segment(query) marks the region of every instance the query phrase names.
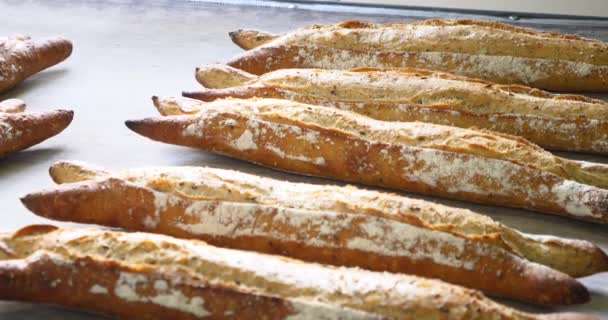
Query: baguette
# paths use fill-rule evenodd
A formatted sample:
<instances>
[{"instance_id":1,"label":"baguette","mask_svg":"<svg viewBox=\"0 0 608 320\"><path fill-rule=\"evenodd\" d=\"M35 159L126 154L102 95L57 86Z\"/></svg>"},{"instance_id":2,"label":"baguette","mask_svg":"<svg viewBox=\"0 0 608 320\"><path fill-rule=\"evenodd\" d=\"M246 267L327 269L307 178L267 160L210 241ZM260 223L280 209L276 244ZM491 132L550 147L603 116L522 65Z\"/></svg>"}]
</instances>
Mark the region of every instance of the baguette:
<instances>
[{"instance_id":1,"label":"baguette","mask_svg":"<svg viewBox=\"0 0 608 320\"><path fill-rule=\"evenodd\" d=\"M232 41L240 47L245 50L249 50L258 47L271 41L277 38L278 36L273 34L257 30L250 30L242 29L228 33Z\"/></svg>"},{"instance_id":2,"label":"baguette","mask_svg":"<svg viewBox=\"0 0 608 320\"><path fill-rule=\"evenodd\" d=\"M18 151L28 148L56 135L65 129L71 122L73 118L73 111L63 110L58 110L35 113L23 112L25 109L25 103L17 99L11 99L0 102L0 157Z\"/></svg>"},{"instance_id":3,"label":"baguette","mask_svg":"<svg viewBox=\"0 0 608 320\"><path fill-rule=\"evenodd\" d=\"M350 268L339 268L307 263L282 257L214 247L203 242L183 240L158 235L89 229L59 229L52 226L37 225L24 228L12 234L3 234L0 267L0 298L6 299L50 303L131 319L419 319L519 319L523 320L542 319L593 319L589 316L573 314L536 315L518 311L496 303L476 291L418 277L366 271Z\"/></svg>"},{"instance_id":4,"label":"baguette","mask_svg":"<svg viewBox=\"0 0 608 320\"><path fill-rule=\"evenodd\" d=\"M608 223L608 191L599 187L606 187L606 165L584 165L586 164L557 157L520 138L499 134L425 123L385 122L342 110L275 99L227 99L206 103L200 102L199 113L192 115L165 116L125 122L130 129L151 139L167 143L199 148L287 171L458 199L482 203L524 208L599 223Z\"/></svg>"},{"instance_id":5,"label":"baguette","mask_svg":"<svg viewBox=\"0 0 608 320\"><path fill-rule=\"evenodd\" d=\"M16 113L25 111L26 106L25 102L19 99L9 99L1 101L0 102L0 113Z\"/></svg>"},{"instance_id":6,"label":"baguette","mask_svg":"<svg viewBox=\"0 0 608 320\"><path fill-rule=\"evenodd\" d=\"M255 37L255 30L240 31L249 35L231 35L238 45L248 47L258 46L230 60L229 65L256 74L284 68L306 68L347 69L357 67L414 67L454 73L504 84L521 84L549 90L568 91L608 92L608 45L599 41L571 35L541 32L500 23L483 21L431 19L426 21L398 24L375 24L358 21L347 21L334 25L305 27L279 36L264 34L261 38L270 40L257 42L241 40Z\"/></svg>"},{"instance_id":7,"label":"baguette","mask_svg":"<svg viewBox=\"0 0 608 320\"><path fill-rule=\"evenodd\" d=\"M50 172L59 187L27 195L21 200L32 212L49 219L94 224L203 240L213 245L289 256L307 261L438 278L445 281L482 290L488 294L539 304L568 304L584 302L588 297L581 285L556 269L574 276L584 276L608 270L608 256L596 246L585 241L526 235L469 210L452 208L425 201L405 198L390 194L347 187L324 186L284 182L227 170L189 167L146 168L112 173L75 162L61 162L52 166Z\"/></svg>"},{"instance_id":8,"label":"baguette","mask_svg":"<svg viewBox=\"0 0 608 320\"><path fill-rule=\"evenodd\" d=\"M7 91L11 89L30 76L52 66L61 62L70 56L72 51L72 43L68 40L64 38L58 37L35 41L26 36L13 36L9 37L0 37L0 93Z\"/></svg>"},{"instance_id":9,"label":"baguette","mask_svg":"<svg viewBox=\"0 0 608 320\"><path fill-rule=\"evenodd\" d=\"M575 95L558 95L519 85L500 85L444 73L412 68L392 69L376 69L370 68L349 70L285 69L268 73L258 77L224 65L208 65L196 69L196 79L208 89L197 92L184 92L183 96L208 101L229 97L241 98L262 97L289 99L299 102L327 106L355 112L380 120L391 121L420 121L453 126L484 129L520 136L547 149L608 154L608 102Z\"/></svg>"}]
</instances>

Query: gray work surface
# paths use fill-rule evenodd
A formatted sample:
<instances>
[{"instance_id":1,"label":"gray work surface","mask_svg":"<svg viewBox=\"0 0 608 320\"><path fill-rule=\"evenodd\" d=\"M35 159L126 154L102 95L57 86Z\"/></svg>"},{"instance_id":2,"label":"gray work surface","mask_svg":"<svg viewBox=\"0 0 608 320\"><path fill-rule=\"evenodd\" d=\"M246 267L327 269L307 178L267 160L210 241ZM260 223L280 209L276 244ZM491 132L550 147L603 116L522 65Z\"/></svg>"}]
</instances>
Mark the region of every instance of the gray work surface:
<instances>
[{"instance_id":1,"label":"gray work surface","mask_svg":"<svg viewBox=\"0 0 608 320\"><path fill-rule=\"evenodd\" d=\"M32 77L16 89L1 96L0 98L20 98L26 101L32 110L42 110L61 107L75 109L75 117L71 126L58 136L30 149L0 160L0 213L2 229L14 229L28 224L52 222L33 215L20 204L19 197L29 192L53 186L46 169L55 161L65 159L80 160L111 168L157 165L202 165L231 168L292 181L327 182L323 180L286 174L200 151L153 142L130 131L124 125L124 120L156 115L150 99L151 95L179 95L181 91L199 88L193 76L196 65L223 61L242 50L231 43L226 33L241 28L256 28L278 32L313 23L331 23L350 18L361 18L373 21L399 21L413 18L400 16L356 13L301 10L297 9L208 4L174 1L107 2L101 1L41 1L0 1L0 35L27 34L37 37L64 35L74 42L74 53L66 62ZM577 222L558 217L519 210L477 205L462 202L427 198L440 203L473 209L526 232L591 240L608 250L608 236L606 227ZM48 306L3 302L0 306L0 319L91 319L95 316ZM603 274L581 279L593 294L593 300L585 305L566 308L541 308L505 302L537 313L563 310L589 312L608 317L608 274ZM564 30L608 41L608 23L570 22L566 26L555 20L547 21L533 20L524 25L551 30ZM608 163L606 157L563 154L567 157Z\"/></svg>"}]
</instances>

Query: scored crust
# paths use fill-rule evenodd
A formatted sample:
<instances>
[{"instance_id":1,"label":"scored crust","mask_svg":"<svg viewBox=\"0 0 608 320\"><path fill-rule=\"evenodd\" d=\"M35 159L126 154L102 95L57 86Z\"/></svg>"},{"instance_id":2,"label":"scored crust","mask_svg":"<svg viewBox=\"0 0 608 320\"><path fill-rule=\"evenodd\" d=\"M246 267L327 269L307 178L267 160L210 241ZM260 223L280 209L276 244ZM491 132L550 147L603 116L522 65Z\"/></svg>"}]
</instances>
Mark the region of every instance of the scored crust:
<instances>
[{"instance_id":1,"label":"scored crust","mask_svg":"<svg viewBox=\"0 0 608 320\"><path fill-rule=\"evenodd\" d=\"M218 100L211 103L199 102L184 98L170 98L166 100L155 98L154 103L162 114L177 114L194 115L198 112L209 110L235 111L250 116L258 116L265 120L291 125L305 124L314 127L320 127L338 131L376 141L469 154L489 158L508 161L559 176L566 179L603 188L608 187L608 166L597 165L593 166L555 156L522 138L493 132L482 131L418 122L403 122L399 123L378 121L350 112L323 107L298 103L284 100L266 99L234 99Z\"/></svg>"},{"instance_id":2,"label":"scored crust","mask_svg":"<svg viewBox=\"0 0 608 320\"><path fill-rule=\"evenodd\" d=\"M549 90L572 92L606 92L608 87L608 66L598 66L585 63L565 60L557 60L504 56L476 55L460 53L427 51L418 52L402 51L385 51L341 50L326 46L304 45L275 45L271 43L243 53L232 58L226 64L253 74L260 75L274 70L292 68L350 69L361 67L394 68L413 67L452 73L502 84L519 84Z\"/></svg>"},{"instance_id":3,"label":"scored crust","mask_svg":"<svg viewBox=\"0 0 608 320\"><path fill-rule=\"evenodd\" d=\"M355 20L348 20L332 26L314 25L304 29L383 29L387 28L402 29L423 29L426 27L433 27L434 31L436 32L442 29L451 28L455 30L451 33L457 33L456 28L460 27L471 26L471 30L482 30L486 32L493 30L502 31L506 34L510 33L515 35L519 35L522 41L526 36L549 39L555 41L575 41L590 45L597 48L605 48L606 44L594 39L589 39L573 34L566 34L554 32L545 32L528 28L524 28L500 22L465 19L442 19L438 18L406 23L392 23L376 24ZM229 33L230 37L234 43L246 50L250 50L267 43L281 36L257 30L247 29L241 29ZM420 33L417 37L423 39L427 35Z\"/></svg>"},{"instance_id":4,"label":"scored crust","mask_svg":"<svg viewBox=\"0 0 608 320\"><path fill-rule=\"evenodd\" d=\"M349 112L275 99L253 99L249 100L229 99L207 103L205 109L194 115L167 116L126 122L131 129L154 140L203 149L229 155L282 170L388 187L472 201L532 209L537 211L560 214L580 219L602 223L606 221L606 202L608 191L563 178L555 174L527 164L512 162L480 155L493 150L476 142L456 147L459 138L448 140L447 147L433 147L425 142L428 133L422 134L425 127L440 135L444 128L451 132L470 132L474 137L488 135L493 140L528 146L514 151L537 150L542 154L542 150L528 143L477 131L418 123L409 124L382 122ZM402 128L421 129L412 135ZM412 138L418 135L422 137L421 141ZM360 132L356 131L360 126L365 129ZM408 144L411 139L415 141L413 145Z\"/></svg>"},{"instance_id":5,"label":"scored crust","mask_svg":"<svg viewBox=\"0 0 608 320\"><path fill-rule=\"evenodd\" d=\"M607 270L608 258L597 246L584 241L527 235L467 210L452 208L384 193L362 190L351 187L320 186L288 183L227 170L189 167L143 168L114 173L75 162L60 162L51 167L51 175L56 182L64 185L58 188L29 194L21 200L33 212L48 218L169 234L181 237L202 239L216 245L287 255L310 261L356 266L383 271L402 272L440 278L452 282L482 289L490 293L538 303L560 303L545 289L542 294L519 283L551 283L558 279L566 284L573 282L549 269L538 268L519 257L543 264L575 276L583 276ZM547 295L554 301L543 301ZM381 234L372 230L384 230Z\"/></svg>"},{"instance_id":6,"label":"scored crust","mask_svg":"<svg viewBox=\"0 0 608 320\"><path fill-rule=\"evenodd\" d=\"M184 96L207 101L230 97L239 98L265 97L286 99L304 103L321 105L356 112L379 120L392 121L420 121L469 128L485 129L520 136L550 149L604 153L608 152L608 104L603 101L575 95L558 95L527 87L515 85L501 85L439 72L412 68L388 69L361 68L352 70L286 69L275 71L256 77L225 65L208 65L197 68L196 79L208 89L197 92L184 92ZM184 108L184 112L195 112L196 108Z\"/></svg>"},{"instance_id":7,"label":"scored crust","mask_svg":"<svg viewBox=\"0 0 608 320\"><path fill-rule=\"evenodd\" d=\"M493 220L485 215L477 214L469 210L449 207L383 192L359 189L354 187L322 186L284 182L229 170L207 168L177 167L133 169L116 173L84 163L73 161L56 162L50 169L50 174L54 181L59 184L82 182L113 177L125 183L188 200L243 202L305 210L328 211L355 214L366 214L410 224L432 230L446 232L473 241L487 242L530 260L552 267L576 277L590 275L608 269L608 258L596 245L583 241L575 241L553 237L534 236L521 233ZM31 193L23 199L26 204L47 206L43 200L49 193ZM58 195L66 191L79 189L66 186ZM49 208L48 212L57 212L62 210Z\"/></svg>"},{"instance_id":8,"label":"scored crust","mask_svg":"<svg viewBox=\"0 0 608 320\"><path fill-rule=\"evenodd\" d=\"M503 56L581 62L599 66L608 65L608 45L599 41L571 35L561 35L554 33L539 32L529 29L513 27L503 23L463 20L434 19L415 23L376 24L354 21L332 25L325 25L301 28L285 34L271 41L268 45L307 45L326 46L341 50L392 51L417 51L451 52L478 55Z\"/></svg>"},{"instance_id":9,"label":"scored crust","mask_svg":"<svg viewBox=\"0 0 608 320\"><path fill-rule=\"evenodd\" d=\"M270 35L252 30L239 31L231 34L233 41L243 48L254 48L229 60L228 65L256 74L262 74L274 70L288 68L348 69L358 67L415 67L443 71L505 84L523 84L538 88L561 91L604 92L608 90L608 45L602 42L573 35L543 32L508 25L502 23L468 20L431 19L426 21L409 23L375 24L358 21L347 21L334 25L318 25L297 29L282 35ZM259 37L262 41L252 41Z\"/></svg>"},{"instance_id":10,"label":"scored crust","mask_svg":"<svg viewBox=\"0 0 608 320\"><path fill-rule=\"evenodd\" d=\"M290 319L294 317L309 318L321 315L331 318L370 319L396 318L401 319L546 319L550 315L531 315L497 304L475 291L435 281L411 276L372 272L347 268L337 268L305 263L287 258L213 247L198 241L186 241L158 235L87 229L57 229L50 226L31 226L10 234L3 234L2 247L5 254L0 262L0 294L3 299L13 299L55 303L128 318L162 319L231 318L253 318ZM555 314L556 319L589 319L585 315Z\"/></svg>"}]
</instances>

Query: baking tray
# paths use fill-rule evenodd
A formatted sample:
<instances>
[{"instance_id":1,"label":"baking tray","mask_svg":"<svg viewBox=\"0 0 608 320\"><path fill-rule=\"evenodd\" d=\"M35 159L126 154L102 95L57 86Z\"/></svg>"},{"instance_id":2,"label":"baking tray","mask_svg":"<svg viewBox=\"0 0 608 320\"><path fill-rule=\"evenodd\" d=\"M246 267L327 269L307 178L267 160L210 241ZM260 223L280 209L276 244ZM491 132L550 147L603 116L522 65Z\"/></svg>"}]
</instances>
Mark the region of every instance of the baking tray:
<instances>
[{"instance_id":1,"label":"baking tray","mask_svg":"<svg viewBox=\"0 0 608 320\"><path fill-rule=\"evenodd\" d=\"M60 135L33 148L0 160L0 218L2 229L11 229L34 223L47 223L51 221L34 216L21 205L19 197L29 192L53 185L47 173L49 165L55 161L69 159L85 161L115 169L148 165L202 165L235 169L281 179L317 183L333 183L337 182L282 173L225 157L190 149L153 142L135 134L124 126L124 120L140 118L156 114L149 97L153 95L179 95L181 91L199 88L193 76L195 66L206 63L221 62L242 51L228 39L227 32L246 27L279 32L314 23L331 23L354 18L378 22L411 20L432 17L470 17L510 21L519 25L546 30L567 32L608 41L608 21L600 19L582 19L575 17L533 16L491 13L420 10L409 8L380 8L336 5L327 3L293 3L248 1L237 5L235 1L223 4L186 1L0 1L0 35L27 34L37 37L63 35L74 41L74 53L66 62L32 77L0 99L17 97L25 100L33 111L60 107L75 109L75 118L71 126ZM444 204L476 210L523 231L590 240L608 250L607 227L577 222L557 217L520 210L478 205L456 201L410 195ZM97 316L48 306L0 301L0 319L103 319ZM581 279L592 293L592 301L585 305L563 308L542 308L501 300L505 303L535 312L568 311L589 312L608 319L608 273ZM607 157L574 154L559 154L569 158L608 163ZM606 95L591 95L597 98L608 99Z\"/></svg>"}]
</instances>

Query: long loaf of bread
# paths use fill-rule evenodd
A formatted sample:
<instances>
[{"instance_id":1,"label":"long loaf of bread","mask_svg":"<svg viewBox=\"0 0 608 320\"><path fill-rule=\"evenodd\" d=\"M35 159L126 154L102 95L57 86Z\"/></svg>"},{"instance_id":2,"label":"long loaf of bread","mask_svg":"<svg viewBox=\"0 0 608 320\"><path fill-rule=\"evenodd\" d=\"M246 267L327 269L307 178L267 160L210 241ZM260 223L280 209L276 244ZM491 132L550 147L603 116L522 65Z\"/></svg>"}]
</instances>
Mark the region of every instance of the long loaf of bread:
<instances>
[{"instance_id":1,"label":"long loaf of bread","mask_svg":"<svg viewBox=\"0 0 608 320\"><path fill-rule=\"evenodd\" d=\"M0 101L0 157L4 156L10 153L22 150L30 147L58 134L66 128L71 122L73 118L73 111L61 110L34 113L24 112L25 108L23 101L16 99L11 99Z\"/></svg>"},{"instance_id":2,"label":"long loaf of bread","mask_svg":"<svg viewBox=\"0 0 608 320\"><path fill-rule=\"evenodd\" d=\"M208 89L196 92L184 92L184 96L209 101L228 97L241 98L263 97L287 99L299 102L327 106L360 113L375 119L390 121L420 121L469 128L485 129L523 137L545 148L556 150L608 153L608 103L576 95L558 95L519 85L501 85L444 73L411 68L393 69L361 69L347 70L301 69L284 69L267 73L259 77L225 65L209 65L197 68L196 79Z\"/></svg>"},{"instance_id":3,"label":"long loaf of bread","mask_svg":"<svg viewBox=\"0 0 608 320\"><path fill-rule=\"evenodd\" d=\"M34 74L61 62L69 57L72 51L72 44L68 39L58 37L35 41L26 36L12 36L10 37L0 37L0 93L9 90L17 85L28 77Z\"/></svg>"},{"instance_id":4,"label":"long loaf of bread","mask_svg":"<svg viewBox=\"0 0 608 320\"><path fill-rule=\"evenodd\" d=\"M127 126L138 133L157 141L199 148L235 157L282 170L457 199L522 208L561 215L598 223L608 223L608 171L605 165L585 163L560 158L523 139L507 135L419 122L384 122L343 110L276 99L227 99L204 103L181 97L187 101L188 108L197 108L199 113L158 117L126 122ZM155 99L158 109L165 114L164 104L161 99ZM172 113L177 110L170 105Z\"/></svg>"},{"instance_id":5,"label":"long loaf of bread","mask_svg":"<svg viewBox=\"0 0 608 320\"><path fill-rule=\"evenodd\" d=\"M368 319L401 319L405 320L446 319L454 320L465 319L574 320L593 319L589 316L572 314L535 315L521 312L496 303L476 291L432 280L412 276L373 272L350 268L339 268L307 263L282 257L215 247L199 241L181 240L165 236L142 233L127 233L94 229L59 229L52 226L28 226L11 234L2 234L0 239L0 298L7 299L51 303L117 316L124 319Z\"/></svg>"},{"instance_id":6,"label":"long loaf of bread","mask_svg":"<svg viewBox=\"0 0 608 320\"><path fill-rule=\"evenodd\" d=\"M608 270L608 258L602 250L589 242L524 234L469 210L459 209L385 193L345 187L289 183L223 169L184 167L144 168L115 173L74 162L61 162L52 166L50 172L59 187L30 194L22 198L23 203L36 214L57 220L95 224L203 240L213 245L289 256L307 261L430 277L482 290L489 294L540 304L567 304L584 302L588 297L585 288L562 272L575 276L584 276Z\"/></svg>"},{"instance_id":7,"label":"long loaf of bread","mask_svg":"<svg viewBox=\"0 0 608 320\"><path fill-rule=\"evenodd\" d=\"M282 35L273 35L247 30L232 32L230 37L240 46L250 50L230 60L229 65L256 74L284 68L305 68L346 69L358 67L414 67L448 72L505 84L522 84L544 89L566 91L591 91L608 92L608 44L572 35L542 32L501 23L484 21L431 19L412 23L375 24L358 21L347 21L334 25L304 27Z\"/></svg>"}]
</instances>

